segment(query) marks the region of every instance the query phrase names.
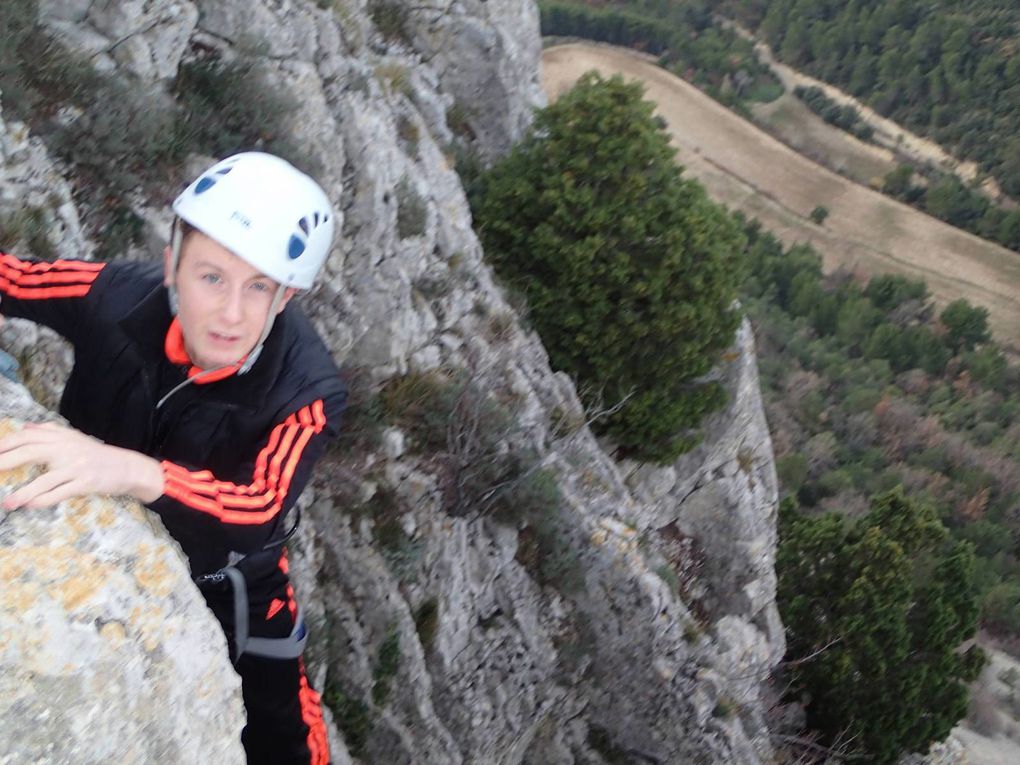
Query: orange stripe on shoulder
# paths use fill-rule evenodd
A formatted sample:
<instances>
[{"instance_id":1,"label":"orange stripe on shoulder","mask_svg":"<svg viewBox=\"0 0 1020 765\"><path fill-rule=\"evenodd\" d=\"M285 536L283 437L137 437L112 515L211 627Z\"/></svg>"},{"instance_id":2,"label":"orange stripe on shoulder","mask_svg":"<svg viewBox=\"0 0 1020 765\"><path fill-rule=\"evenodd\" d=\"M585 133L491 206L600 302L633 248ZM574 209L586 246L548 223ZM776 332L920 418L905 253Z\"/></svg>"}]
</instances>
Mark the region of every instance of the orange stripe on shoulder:
<instances>
[{"instance_id":1,"label":"orange stripe on shoulder","mask_svg":"<svg viewBox=\"0 0 1020 765\"><path fill-rule=\"evenodd\" d=\"M10 296L26 300L78 297L88 294L92 284L106 264L81 261L66 261L27 263L9 255L3 255L0 259L0 287Z\"/></svg>"}]
</instances>

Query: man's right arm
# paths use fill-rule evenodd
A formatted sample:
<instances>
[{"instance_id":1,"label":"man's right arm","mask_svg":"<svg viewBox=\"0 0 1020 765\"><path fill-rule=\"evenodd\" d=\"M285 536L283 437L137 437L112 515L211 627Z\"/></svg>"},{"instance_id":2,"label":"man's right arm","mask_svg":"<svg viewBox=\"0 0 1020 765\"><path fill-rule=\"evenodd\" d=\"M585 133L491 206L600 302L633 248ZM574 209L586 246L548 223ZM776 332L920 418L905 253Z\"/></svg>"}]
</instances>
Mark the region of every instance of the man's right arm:
<instances>
[{"instance_id":1,"label":"man's right arm","mask_svg":"<svg viewBox=\"0 0 1020 765\"><path fill-rule=\"evenodd\" d=\"M93 283L107 264L93 261L59 260L52 262L25 260L0 252L0 313L6 316L24 318L50 327L68 339L73 339L85 324L86 297L90 294Z\"/></svg>"}]
</instances>

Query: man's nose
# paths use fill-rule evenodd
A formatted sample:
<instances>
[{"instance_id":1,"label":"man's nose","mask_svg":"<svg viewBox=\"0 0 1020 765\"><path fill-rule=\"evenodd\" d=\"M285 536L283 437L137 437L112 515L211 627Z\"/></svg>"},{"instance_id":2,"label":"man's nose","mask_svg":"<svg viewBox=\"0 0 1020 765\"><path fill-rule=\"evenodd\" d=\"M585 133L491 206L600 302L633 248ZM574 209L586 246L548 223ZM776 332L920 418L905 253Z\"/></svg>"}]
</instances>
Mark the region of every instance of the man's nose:
<instances>
[{"instance_id":1,"label":"man's nose","mask_svg":"<svg viewBox=\"0 0 1020 765\"><path fill-rule=\"evenodd\" d=\"M231 324L236 324L241 322L244 314L243 307L243 298L240 289L232 289L227 291L221 306L221 313L224 320Z\"/></svg>"}]
</instances>

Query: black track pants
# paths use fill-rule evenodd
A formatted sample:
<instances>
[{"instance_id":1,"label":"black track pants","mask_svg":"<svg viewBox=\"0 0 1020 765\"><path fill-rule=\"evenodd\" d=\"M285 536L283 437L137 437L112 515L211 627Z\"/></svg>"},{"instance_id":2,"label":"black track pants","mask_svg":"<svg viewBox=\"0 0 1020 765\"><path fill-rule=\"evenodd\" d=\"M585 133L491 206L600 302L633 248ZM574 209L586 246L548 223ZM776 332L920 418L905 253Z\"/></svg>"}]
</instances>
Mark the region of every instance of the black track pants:
<instances>
[{"instance_id":1,"label":"black track pants","mask_svg":"<svg viewBox=\"0 0 1020 765\"><path fill-rule=\"evenodd\" d=\"M312 688L306 676L303 659L274 659L246 654L235 662L235 668L241 677L243 697L248 720L241 737L250 765L329 765L328 741L319 696ZM297 606L287 573L286 553L270 571L245 570L249 602L249 633L251 637L284 638L292 632ZM202 586L207 602L224 628L228 642L233 651L233 596L229 583Z\"/></svg>"},{"instance_id":2,"label":"black track pants","mask_svg":"<svg viewBox=\"0 0 1020 765\"><path fill-rule=\"evenodd\" d=\"M302 659L280 660L244 655L235 667L241 676L244 701L249 721L241 734L249 765L327 765L329 760L328 745L318 697L306 679Z\"/></svg>"}]
</instances>

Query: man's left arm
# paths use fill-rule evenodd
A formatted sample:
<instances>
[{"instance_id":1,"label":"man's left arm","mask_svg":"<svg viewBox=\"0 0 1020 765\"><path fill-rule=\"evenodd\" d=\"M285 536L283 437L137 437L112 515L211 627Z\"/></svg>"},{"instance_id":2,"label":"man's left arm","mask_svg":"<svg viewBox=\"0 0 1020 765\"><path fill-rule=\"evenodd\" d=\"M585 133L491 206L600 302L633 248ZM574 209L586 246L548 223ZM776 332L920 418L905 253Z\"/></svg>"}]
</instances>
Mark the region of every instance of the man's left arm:
<instances>
[{"instance_id":1,"label":"man's left arm","mask_svg":"<svg viewBox=\"0 0 1020 765\"><path fill-rule=\"evenodd\" d=\"M196 512L211 516L225 526L235 550L250 550L268 541L278 522L296 501L311 476L313 466L325 450L327 444L336 437L341 413L344 407L345 394L340 393L330 398L317 400L294 411L271 430L253 462L248 462L236 476L218 476L207 470L196 469L166 460L160 463L164 482L163 494L148 506L158 513Z\"/></svg>"},{"instance_id":2,"label":"man's left arm","mask_svg":"<svg viewBox=\"0 0 1020 765\"><path fill-rule=\"evenodd\" d=\"M215 476L212 472L152 458L135 451L111 446L71 428L54 424L26 425L23 430L0 439L0 471L28 464L44 464L44 472L3 499L4 509L43 507L74 497L100 493L133 496L157 512L198 512L214 517L252 545L265 540L275 526L276 521L290 509L311 476L313 466L337 432L346 397L343 390L298 409L273 428L254 461L245 465L237 476Z\"/></svg>"}]
</instances>

